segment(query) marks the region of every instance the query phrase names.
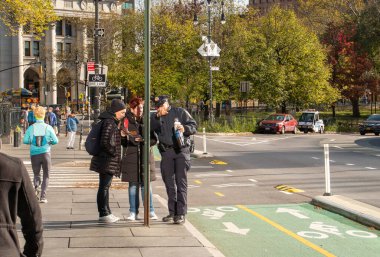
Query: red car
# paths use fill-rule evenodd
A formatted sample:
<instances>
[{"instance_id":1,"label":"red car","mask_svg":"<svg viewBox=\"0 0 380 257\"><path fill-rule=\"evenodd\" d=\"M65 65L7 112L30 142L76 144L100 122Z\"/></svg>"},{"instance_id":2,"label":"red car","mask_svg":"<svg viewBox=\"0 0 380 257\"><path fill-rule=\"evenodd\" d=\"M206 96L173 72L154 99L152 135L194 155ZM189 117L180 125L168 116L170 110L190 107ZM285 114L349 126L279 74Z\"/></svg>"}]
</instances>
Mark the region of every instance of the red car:
<instances>
[{"instance_id":1,"label":"red car","mask_svg":"<svg viewBox=\"0 0 380 257\"><path fill-rule=\"evenodd\" d=\"M271 114L266 118L259 123L259 129L258 127L259 132L264 132L262 133L268 132L275 133L279 132L279 133L283 134L286 132L292 132L294 135L296 132L298 123L297 121L292 115L288 114Z\"/></svg>"}]
</instances>

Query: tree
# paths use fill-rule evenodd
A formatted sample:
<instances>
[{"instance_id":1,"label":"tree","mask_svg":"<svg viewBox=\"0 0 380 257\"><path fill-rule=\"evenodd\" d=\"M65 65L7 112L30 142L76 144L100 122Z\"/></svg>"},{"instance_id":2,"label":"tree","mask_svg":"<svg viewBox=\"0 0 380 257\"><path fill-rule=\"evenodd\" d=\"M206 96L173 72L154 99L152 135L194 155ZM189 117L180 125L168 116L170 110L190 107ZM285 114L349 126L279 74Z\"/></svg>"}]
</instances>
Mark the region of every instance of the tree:
<instances>
[{"instance_id":1,"label":"tree","mask_svg":"<svg viewBox=\"0 0 380 257\"><path fill-rule=\"evenodd\" d=\"M43 35L44 31L48 29L48 24L57 20L57 17L54 12L53 5L51 0L27 0L29 1L21 0L2 0L0 3L0 20L9 30L9 34L13 35L17 33L20 26L28 26L29 31L38 35Z\"/></svg>"},{"instance_id":2,"label":"tree","mask_svg":"<svg viewBox=\"0 0 380 257\"><path fill-rule=\"evenodd\" d=\"M328 82L330 75L330 71L326 64L326 54L316 35L305 27L301 23L296 17L294 12L290 10L285 10L275 7L265 16L259 20L259 34L254 43L254 47L251 52L253 62L250 76L254 83L255 93L257 98L271 106L276 108L281 107L282 112L286 112L287 105L294 105L297 107L307 107L314 104L328 104L335 101L339 95L336 89L332 88Z\"/></svg>"},{"instance_id":3,"label":"tree","mask_svg":"<svg viewBox=\"0 0 380 257\"><path fill-rule=\"evenodd\" d=\"M329 62L332 66L333 70L331 81L334 87L340 90L343 96L351 100L353 111L353 117L360 117L359 102L359 98L363 95L369 84L373 84L373 77L368 76L368 72L372 70L372 64L365 52L361 51L360 46L354 39L356 34L356 24L350 23L338 27L331 25L324 38L324 43L329 47Z\"/></svg>"}]
</instances>

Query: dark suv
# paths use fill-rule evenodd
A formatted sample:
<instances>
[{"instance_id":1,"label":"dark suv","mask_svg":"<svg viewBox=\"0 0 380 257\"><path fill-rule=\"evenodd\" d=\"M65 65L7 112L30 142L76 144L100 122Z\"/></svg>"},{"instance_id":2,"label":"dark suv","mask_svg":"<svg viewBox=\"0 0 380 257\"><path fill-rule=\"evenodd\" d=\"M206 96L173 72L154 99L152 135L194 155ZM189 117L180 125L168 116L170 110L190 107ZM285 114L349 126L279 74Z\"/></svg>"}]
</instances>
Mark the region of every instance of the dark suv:
<instances>
[{"instance_id":1,"label":"dark suv","mask_svg":"<svg viewBox=\"0 0 380 257\"><path fill-rule=\"evenodd\" d=\"M377 137L380 133L380 114L372 114L364 121L360 124L359 125L359 131L361 135L365 135L367 133L374 133Z\"/></svg>"}]
</instances>

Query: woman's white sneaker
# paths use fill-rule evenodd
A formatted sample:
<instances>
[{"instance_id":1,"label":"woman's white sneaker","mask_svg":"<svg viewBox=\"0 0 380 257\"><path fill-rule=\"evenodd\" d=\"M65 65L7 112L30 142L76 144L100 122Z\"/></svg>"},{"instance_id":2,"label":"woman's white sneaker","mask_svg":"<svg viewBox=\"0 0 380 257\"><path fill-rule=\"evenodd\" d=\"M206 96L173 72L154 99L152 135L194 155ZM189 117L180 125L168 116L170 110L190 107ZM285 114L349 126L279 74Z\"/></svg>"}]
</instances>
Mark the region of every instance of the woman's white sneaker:
<instances>
[{"instance_id":1,"label":"woman's white sneaker","mask_svg":"<svg viewBox=\"0 0 380 257\"><path fill-rule=\"evenodd\" d=\"M134 221L139 218L137 216L135 213L131 212L127 218L127 220Z\"/></svg>"},{"instance_id":2,"label":"woman's white sneaker","mask_svg":"<svg viewBox=\"0 0 380 257\"><path fill-rule=\"evenodd\" d=\"M150 219L153 220L158 220L158 216L153 212L150 212Z\"/></svg>"},{"instance_id":3,"label":"woman's white sneaker","mask_svg":"<svg viewBox=\"0 0 380 257\"><path fill-rule=\"evenodd\" d=\"M117 217L112 214L105 216L99 218L99 222L106 223L114 223L120 220L121 219Z\"/></svg>"}]
</instances>

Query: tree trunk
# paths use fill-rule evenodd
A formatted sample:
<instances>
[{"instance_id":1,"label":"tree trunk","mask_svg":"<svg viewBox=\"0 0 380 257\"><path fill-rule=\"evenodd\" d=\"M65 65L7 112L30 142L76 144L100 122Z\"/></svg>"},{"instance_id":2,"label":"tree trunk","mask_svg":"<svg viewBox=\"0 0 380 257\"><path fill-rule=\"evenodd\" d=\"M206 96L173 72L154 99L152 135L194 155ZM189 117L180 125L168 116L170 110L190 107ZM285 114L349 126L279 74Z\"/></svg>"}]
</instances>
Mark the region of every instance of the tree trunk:
<instances>
[{"instance_id":1,"label":"tree trunk","mask_svg":"<svg viewBox=\"0 0 380 257\"><path fill-rule=\"evenodd\" d=\"M333 119L334 118L336 118L336 106L334 102L331 106L332 112Z\"/></svg>"},{"instance_id":2,"label":"tree trunk","mask_svg":"<svg viewBox=\"0 0 380 257\"><path fill-rule=\"evenodd\" d=\"M221 105L220 102L216 102L215 115L216 118L219 118L220 116L220 109Z\"/></svg>"},{"instance_id":3,"label":"tree trunk","mask_svg":"<svg viewBox=\"0 0 380 257\"><path fill-rule=\"evenodd\" d=\"M360 117L359 103L359 99L357 98L353 99L350 99L352 104L353 116L354 117Z\"/></svg>"},{"instance_id":4,"label":"tree trunk","mask_svg":"<svg viewBox=\"0 0 380 257\"><path fill-rule=\"evenodd\" d=\"M282 102L281 107L281 111L282 113L286 113L286 103L284 102Z\"/></svg>"}]
</instances>

